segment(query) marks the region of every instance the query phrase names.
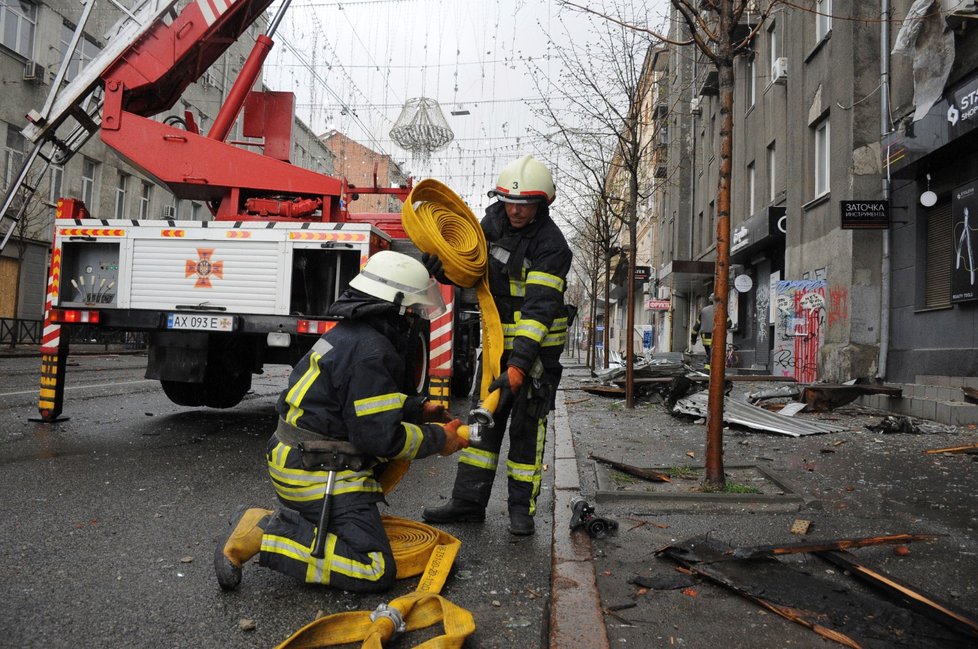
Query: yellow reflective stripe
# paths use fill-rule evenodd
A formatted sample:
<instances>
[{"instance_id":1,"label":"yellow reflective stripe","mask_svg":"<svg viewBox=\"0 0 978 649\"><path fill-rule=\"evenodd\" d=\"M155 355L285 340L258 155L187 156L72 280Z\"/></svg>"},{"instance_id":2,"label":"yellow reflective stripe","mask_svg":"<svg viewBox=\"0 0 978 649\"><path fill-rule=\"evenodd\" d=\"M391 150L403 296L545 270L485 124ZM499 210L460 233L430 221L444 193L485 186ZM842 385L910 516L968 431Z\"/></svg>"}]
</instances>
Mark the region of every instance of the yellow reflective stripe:
<instances>
[{"instance_id":1,"label":"yellow reflective stripe","mask_svg":"<svg viewBox=\"0 0 978 649\"><path fill-rule=\"evenodd\" d=\"M567 335L566 330L554 333L550 333L545 337L541 343L541 347L549 347L562 346L566 343Z\"/></svg>"},{"instance_id":2,"label":"yellow reflective stripe","mask_svg":"<svg viewBox=\"0 0 978 649\"><path fill-rule=\"evenodd\" d=\"M381 552L370 552L366 555L371 559L370 563L363 563L350 558L339 556L332 552L326 556L330 556L330 566L331 572L336 572L355 579L370 581L376 581L382 577L385 571L385 560Z\"/></svg>"},{"instance_id":3,"label":"yellow reflective stripe","mask_svg":"<svg viewBox=\"0 0 978 649\"><path fill-rule=\"evenodd\" d=\"M459 463L467 464L479 468L495 471L498 463L498 453L470 447L463 450L459 458Z\"/></svg>"},{"instance_id":4,"label":"yellow reflective stripe","mask_svg":"<svg viewBox=\"0 0 978 649\"><path fill-rule=\"evenodd\" d=\"M536 466L541 467L541 471L537 473L536 478L533 483L533 487L530 500L529 513L532 516L535 512L536 501L541 487L542 464L546 435L546 419L542 418L538 420L536 447L536 456L535 458Z\"/></svg>"},{"instance_id":5,"label":"yellow reflective stripe","mask_svg":"<svg viewBox=\"0 0 978 649\"><path fill-rule=\"evenodd\" d=\"M539 343L543 340L547 333L547 327L538 321L527 319L519 321L516 333L517 336L525 336Z\"/></svg>"},{"instance_id":6,"label":"yellow reflective stripe","mask_svg":"<svg viewBox=\"0 0 978 649\"><path fill-rule=\"evenodd\" d=\"M286 537L268 534L264 534L262 538L261 547L261 552L271 553L282 555L301 562L307 562L310 557L309 549L295 541Z\"/></svg>"},{"instance_id":7,"label":"yellow reflective stripe","mask_svg":"<svg viewBox=\"0 0 978 649\"><path fill-rule=\"evenodd\" d=\"M565 283L564 279L558 276L540 271L530 271L527 276L526 285L537 285L549 287L561 293L564 291Z\"/></svg>"},{"instance_id":8,"label":"yellow reflective stripe","mask_svg":"<svg viewBox=\"0 0 978 649\"><path fill-rule=\"evenodd\" d=\"M551 332L554 332L562 330L566 330L568 325L568 321L567 317L558 317L552 322L550 329Z\"/></svg>"},{"instance_id":9,"label":"yellow reflective stripe","mask_svg":"<svg viewBox=\"0 0 978 649\"><path fill-rule=\"evenodd\" d=\"M519 280L510 279L509 286L510 296L517 297L524 297L526 293L526 285L523 281Z\"/></svg>"},{"instance_id":10,"label":"yellow reflective stripe","mask_svg":"<svg viewBox=\"0 0 978 649\"><path fill-rule=\"evenodd\" d=\"M402 408L406 398L405 394L397 393L390 393L362 399L354 401L355 412L358 417L362 417Z\"/></svg>"},{"instance_id":11,"label":"yellow reflective stripe","mask_svg":"<svg viewBox=\"0 0 978 649\"><path fill-rule=\"evenodd\" d=\"M518 463L511 460L507 460L507 471L508 477L512 478L517 481L528 482L532 483L539 474L540 467L527 464Z\"/></svg>"},{"instance_id":12,"label":"yellow reflective stripe","mask_svg":"<svg viewBox=\"0 0 978 649\"><path fill-rule=\"evenodd\" d=\"M504 336L511 337L515 335L518 329L518 324L503 324L503 330Z\"/></svg>"},{"instance_id":13,"label":"yellow reflective stripe","mask_svg":"<svg viewBox=\"0 0 978 649\"><path fill-rule=\"evenodd\" d=\"M289 391L285 400L290 406L285 418L286 422L294 426L297 425L297 420L303 415L304 411L300 406L302 400L309 389L318 377L321 371L318 361L321 357L317 352L310 353L309 366L303 375Z\"/></svg>"},{"instance_id":14,"label":"yellow reflective stripe","mask_svg":"<svg viewBox=\"0 0 978 649\"><path fill-rule=\"evenodd\" d=\"M512 351L513 349L513 341L514 339L510 337L510 338L505 338L503 348L504 346L504 350L507 350Z\"/></svg>"},{"instance_id":15,"label":"yellow reflective stripe","mask_svg":"<svg viewBox=\"0 0 978 649\"><path fill-rule=\"evenodd\" d=\"M422 443L424 435L420 427L414 424L406 422L402 422L406 437L404 447L393 459L400 459L413 460L416 456Z\"/></svg>"}]
</instances>

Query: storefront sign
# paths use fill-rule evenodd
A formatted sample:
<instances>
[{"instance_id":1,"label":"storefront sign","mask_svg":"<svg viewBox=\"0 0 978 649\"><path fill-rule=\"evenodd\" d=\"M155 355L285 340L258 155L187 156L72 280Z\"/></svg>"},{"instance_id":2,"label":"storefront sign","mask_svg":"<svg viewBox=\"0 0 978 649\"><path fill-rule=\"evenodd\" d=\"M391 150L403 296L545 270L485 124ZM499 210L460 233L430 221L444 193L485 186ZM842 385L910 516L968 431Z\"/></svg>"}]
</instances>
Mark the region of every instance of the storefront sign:
<instances>
[{"instance_id":1,"label":"storefront sign","mask_svg":"<svg viewBox=\"0 0 978 649\"><path fill-rule=\"evenodd\" d=\"M951 303L972 301L978 299L978 226L978 179L956 188L952 195L952 236Z\"/></svg>"},{"instance_id":2,"label":"storefront sign","mask_svg":"<svg viewBox=\"0 0 978 649\"><path fill-rule=\"evenodd\" d=\"M650 276L650 266L640 266L636 265L634 273L634 281L648 281Z\"/></svg>"},{"instance_id":3,"label":"storefront sign","mask_svg":"<svg viewBox=\"0 0 978 649\"><path fill-rule=\"evenodd\" d=\"M668 311L671 307L671 301L669 300L651 299L647 301L646 308L648 310Z\"/></svg>"},{"instance_id":4,"label":"storefront sign","mask_svg":"<svg viewBox=\"0 0 978 649\"><path fill-rule=\"evenodd\" d=\"M890 227L889 208L888 200L844 200L840 202L841 216L841 229L886 229Z\"/></svg>"}]
</instances>

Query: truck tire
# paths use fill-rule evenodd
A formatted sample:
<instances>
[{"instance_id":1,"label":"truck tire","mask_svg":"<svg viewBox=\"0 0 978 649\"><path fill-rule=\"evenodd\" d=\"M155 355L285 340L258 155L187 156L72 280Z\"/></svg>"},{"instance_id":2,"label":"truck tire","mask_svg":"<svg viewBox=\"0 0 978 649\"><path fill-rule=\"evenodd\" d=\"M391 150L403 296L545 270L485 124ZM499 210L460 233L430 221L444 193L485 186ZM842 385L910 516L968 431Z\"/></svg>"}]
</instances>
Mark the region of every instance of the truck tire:
<instances>
[{"instance_id":1,"label":"truck tire","mask_svg":"<svg viewBox=\"0 0 978 649\"><path fill-rule=\"evenodd\" d=\"M208 372L203 385L203 405L213 408L225 409L233 407L239 403L251 388L252 382L252 374L248 372L235 375L222 375Z\"/></svg>"},{"instance_id":2,"label":"truck tire","mask_svg":"<svg viewBox=\"0 0 978 649\"><path fill-rule=\"evenodd\" d=\"M198 407L204 405L204 399L203 384L198 383L164 380L160 380L161 386L164 392L170 401L178 405L193 407Z\"/></svg>"}]
</instances>

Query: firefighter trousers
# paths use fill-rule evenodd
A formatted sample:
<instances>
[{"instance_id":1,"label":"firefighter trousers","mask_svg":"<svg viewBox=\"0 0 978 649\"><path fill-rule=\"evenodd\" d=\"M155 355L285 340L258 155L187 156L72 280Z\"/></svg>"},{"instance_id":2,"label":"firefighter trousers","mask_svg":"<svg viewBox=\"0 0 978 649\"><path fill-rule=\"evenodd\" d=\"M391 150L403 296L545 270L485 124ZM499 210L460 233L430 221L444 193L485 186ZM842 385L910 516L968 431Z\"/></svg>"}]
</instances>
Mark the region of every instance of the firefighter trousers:
<instances>
[{"instance_id":1,"label":"firefighter trousers","mask_svg":"<svg viewBox=\"0 0 978 649\"><path fill-rule=\"evenodd\" d=\"M495 426L485 429L480 443L471 445L461 452L452 497L457 500L473 502L485 509L489 501L508 419L509 450L506 462L509 510L534 515L536 507L536 500L540 490L543 457L546 435L546 416L550 406L549 382L531 382L529 378L515 397L502 399L494 415Z\"/></svg>"},{"instance_id":2,"label":"firefighter trousers","mask_svg":"<svg viewBox=\"0 0 978 649\"><path fill-rule=\"evenodd\" d=\"M274 434L268 444L268 469L279 500L284 507L279 508L264 527L259 559L260 564L309 583L326 585L353 592L381 592L387 590L395 580L396 566L389 540L376 505L370 494L381 489L372 478L372 471L340 471L331 503L324 558L311 557L323 503L327 474L324 470L304 468L301 450L282 444Z\"/></svg>"}]
</instances>

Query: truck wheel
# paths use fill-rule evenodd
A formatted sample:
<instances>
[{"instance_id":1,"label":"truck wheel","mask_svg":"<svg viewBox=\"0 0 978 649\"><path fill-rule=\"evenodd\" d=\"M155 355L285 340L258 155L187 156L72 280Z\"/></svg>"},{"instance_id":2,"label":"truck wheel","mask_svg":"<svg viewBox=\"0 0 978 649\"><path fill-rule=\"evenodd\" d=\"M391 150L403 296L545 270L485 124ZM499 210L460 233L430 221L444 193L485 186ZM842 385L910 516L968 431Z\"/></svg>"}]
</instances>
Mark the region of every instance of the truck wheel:
<instances>
[{"instance_id":1,"label":"truck wheel","mask_svg":"<svg viewBox=\"0 0 978 649\"><path fill-rule=\"evenodd\" d=\"M178 405L194 407L198 407L204 405L204 396L203 385L198 383L164 380L160 380L161 386L164 392L170 401Z\"/></svg>"},{"instance_id":2,"label":"truck wheel","mask_svg":"<svg viewBox=\"0 0 978 649\"><path fill-rule=\"evenodd\" d=\"M224 375L208 372L203 385L203 405L213 408L225 409L237 405L251 388L252 382L252 374L248 372L235 375Z\"/></svg>"}]
</instances>

